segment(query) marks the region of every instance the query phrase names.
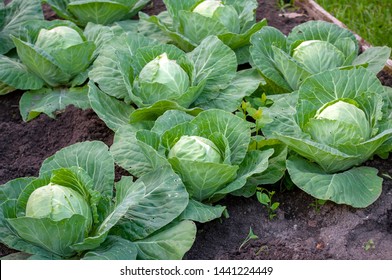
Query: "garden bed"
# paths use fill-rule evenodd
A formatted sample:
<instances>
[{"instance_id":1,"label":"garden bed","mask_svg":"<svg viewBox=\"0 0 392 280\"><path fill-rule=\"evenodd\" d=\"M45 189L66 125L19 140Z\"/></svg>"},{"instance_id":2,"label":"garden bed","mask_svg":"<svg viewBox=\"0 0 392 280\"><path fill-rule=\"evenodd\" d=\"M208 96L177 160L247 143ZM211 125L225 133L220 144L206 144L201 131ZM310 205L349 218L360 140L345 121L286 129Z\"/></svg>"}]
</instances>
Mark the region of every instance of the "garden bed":
<instances>
[{"instance_id":1,"label":"garden bed","mask_svg":"<svg viewBox=\"0 0 392 280\"><path fill-rule=\"evenodd\" d=\"M198 224L198 233L194 245L184 258L191 259L392 259L392 180L384 179L383 190L379 199L366 209L357 209L332 203L327 203L319 208L312 206L316 200L298 189L286 190L280 186L274 186L277 192L273 200L280 202L276 217L270 220L266 209L254 198L248 199L230 196L220 203L226 205L230 218L222 218L206 224ZM111 146L113 139L113 134L92 110L83 111L71 106L59 113L55 120L43 115L25 124L20 117L18 105L22 92L15 92L0 97L0 185L14 178L29 176L36 176L43 160L60 149L74 143L89 140L100 140ZM281 11L277 5L277 0L260 0L257 15L258 20L266 18L270 26L276 27L286 34L296 25L311 19L303 9ZM392 174L392 159L384 160L376 158L366 164L378 168L381 174ZM156 14L165 8L160 1L154 1L153 5L148 6L144 11L150 14ZM239 249L240 245L247 235L250 227L258 237ZM378 76L384 85L392 86L392 78L385 71ZM13 251L2 245L0 245L0 256L6 255ZM118 168L117 177L126 172ZM52 15L47 9L47 15Z\"/></svg>"}]
</instances>

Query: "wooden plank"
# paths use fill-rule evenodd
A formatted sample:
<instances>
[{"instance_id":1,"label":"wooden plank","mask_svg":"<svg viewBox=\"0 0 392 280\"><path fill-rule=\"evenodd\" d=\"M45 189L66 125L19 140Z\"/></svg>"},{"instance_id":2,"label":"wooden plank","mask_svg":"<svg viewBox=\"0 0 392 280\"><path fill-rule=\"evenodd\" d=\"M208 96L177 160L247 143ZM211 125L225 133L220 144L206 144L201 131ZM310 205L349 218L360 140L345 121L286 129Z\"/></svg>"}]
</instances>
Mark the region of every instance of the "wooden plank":
<instances>
[{"instance_id":1,"label":"wooden plank","mask_svg":"<svg viewBox=\"0 0 392 280\"><path fill-rule=\"evenodd\" d=\"M327 12L327 11L314 1L312 0L295 0L295 4L308 12L309 16L317 20L322 20L333 23L343 28L350 29L346 25ZM371 47L371 44L370 44L357 34L353 32L355 36L359 43L362 52ZM388 59L385 66L383 70L387 72L392 75L392 60Z\"/></svg>"}]
</instances>

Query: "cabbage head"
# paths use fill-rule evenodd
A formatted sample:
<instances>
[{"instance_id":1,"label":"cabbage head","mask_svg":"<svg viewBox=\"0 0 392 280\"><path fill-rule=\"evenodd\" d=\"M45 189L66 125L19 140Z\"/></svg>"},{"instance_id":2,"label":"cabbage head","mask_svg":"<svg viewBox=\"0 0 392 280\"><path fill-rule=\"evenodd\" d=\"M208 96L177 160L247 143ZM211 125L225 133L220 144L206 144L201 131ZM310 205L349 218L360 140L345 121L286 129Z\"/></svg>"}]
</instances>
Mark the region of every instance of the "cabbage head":
<instances>
[{"instance_id":1,"label":"cabbage head","mask_svg":"<svg viewBox=\"0 0 392 280\"><path fill-rule=\"evenodd\" d=\"M90 231L92 224L92 213L87 201L83 197L80 193L70 188L51 183L41 187L33 191L29 197L26 206L26 217L37 218L49 218L54 221L60 221L71 217L76 214L83 216L85 219L84 232L87 233Z\"/></svg>"},{"instance_id":2,"label":"cabbage head","mask_svg":"<svg viewBox=\"0 0 392 280\"><path fill-rule=\"evenodd\" d=\"M386 47L372 47L359 54L359 45L353 33L334 24L323 21L309 21L295 27L287 37L277 29L273 27L266 27L253 34L251 38L251 45L250 49L252 66L258 69L266 79L267 83L265 90L270 93L285 93L298 90L303 81L309 76L333 69L348 69L354 67L364 67L374 73L381 71L390 55L390 48Z\"/></svg>"},{"instance_id":3,"label":"cabbage head","mask_svg":"<svg viewBox=\"0 0 392 280\"><path fill-rule=\"evenodd\" d=\"M216 10L220 7L224 7L224 6L220 0L205 0L196 6L193 10L193 12L198 13L206 17L212 18Z\"/></svg>"},{"instance_id":4,"label":"cabbage head","mask_svg":"<svg viewBox=\"0 0 392 280\"><path fill-rule=\"evenodd\" d=\"M64 49L83 43L83 40L80 34L74 29L70 27L66 26L58 26L49 30L45 29L40 29L35 45L50 54L55 53L55 49Z\"/></svg>"},{"instance_id":5,"label":"cabbage head","mask_svg":"<svg viewBox=\"0 0 392 280\"><path fill-rule=\"evenodd\" d=\"M216 0L205 0L199 4L193 9L192 13L197 13L205 17L217 20L218 21L229 30L234 33L240 33L240 28L241 28L239 19L239 15L235 9L235 8L229 5L223 5L222 1Z\"/></svg>"},{"instance_id":6,"label":"cabbage head","mask_svg":"<svg viewBox=\"0 0 392 280\"><path fill-rule=\"evenodd\" d=\"M314 118L310 119L305 129L312 137L316 141L337 148L342 145L350 143L353 144L359 144L366 141L372 135L371 124L363 110L357 105L355 105L346 101L338 100L322 108L321 112L317 112Z\"/></svg>"},{"instance_id":7,"label":"cabbage head","mask_svg":"<svg viewBox=\"0 0 392 280\"><path fill-rule=\"evenodd\" d=\"M392 120L390 116L391 101L391 88L383 87L375 74L363 68L347 70L330 70L310 77L305 80L297 92L276 97L274 105L267 110L270 117L273 121L264 128L263 132L270 138L280 139L288 148L296 153L287 159L287 168L293 182L300 188L318 199L331 200L337 203L346 204L356 207L365 207L374 202L381 193L382 179L377 176L378 170L374 168L359 166L375 155L383 156L392 150L391 142L392 136Z\"/></svg>"},{"instance_id":8,"label":"cabbage head","mask_svg":"<svg viewBox=\"0 0 392 280\"><path fill-rule=\"evenodd\" d=\"M135 94L143 103L150 105L160 100L172 100L174 101L180 99L188 91L190 84L190 78L185 70L174 60L169 59L166 53L163 53L155 58L144 66L140 72L138 78L134 81Z\"/></svg>"},{"instance_id":9,"label":"cabbage head","mask_svg":"<svg viewBox=\"0 0 392 280\"><path fill-rule=\"evenodd\" d=\"M219 150L217 146L211 141L206 138L198 136L191 136L183 135L170 150L168 156L169 159L175 157L184 160L192 160L202 162L222 163L221 155Z\"/></svg>"}]
</instances>

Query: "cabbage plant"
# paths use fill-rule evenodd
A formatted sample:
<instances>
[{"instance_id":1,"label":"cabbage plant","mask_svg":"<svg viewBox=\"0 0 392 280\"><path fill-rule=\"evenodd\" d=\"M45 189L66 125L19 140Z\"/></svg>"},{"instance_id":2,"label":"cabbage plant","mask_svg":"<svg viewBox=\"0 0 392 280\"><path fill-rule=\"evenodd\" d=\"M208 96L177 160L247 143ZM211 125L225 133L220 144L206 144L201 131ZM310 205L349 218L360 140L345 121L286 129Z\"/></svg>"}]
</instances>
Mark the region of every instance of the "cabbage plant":
<instances>
[{"instance_id":1,"label":"cabbage plant","mask_svg":"<svg viewBox=\"0 0 392 280\"><path fill-rule=\"evenodd\" d=\"M16 89L29 90L22 97L20 101L20 109L22 117L26 121L31 120L43 112L52 117L54 111L63 109L68 105L72 104L84 109L89 107L87 95L87 87L83 85L87 78L88 68L93 60L96 47L95 43L88 40L79 28L71 22L55 20L56 21L32 21L24 27L23 34L19 37L11 36L17 50L18 60L0 56L0 63L5 67L0 76L0 83L2 87L1 93L6 94Z\"/></svg>"},{"instance_id":2,"label":"cabbage plant","mask_svg":"<svg viewBox=\"0 0 392 280\"><path fill-rule=\"evenodd\" d=\"M392 150L392 119L390 113L391 88L383 87L375 74L364 68L346 70L330 70L307 78L301 85L298 91L281 96L277 95L274 105L267 110L272 122L266 125L263 131L269 138L278 139L287 145L294 153L287 159L287 169L293 182L300 188L318 199L330 200L340 204L346 204L356 207L365 207L374 202L381 193L382 179L377 176L378 170L370 167L360 166L374 155L384 155Z\"/></svg>"},{"instance_id":3,"label":"cabbage plant","mask_svg":"<svg viewBox=\"0 0 392 280\"><path fill-rule=\"evenodd\" d=\"M242 1L232 0L196 0L186 1L164 0L167 10L156 16L149 16L140 12L140 19L153 23L165 33L175 45L188 52L192 50L202 42L207 37L213 35L218 36L222 41L236 52L239 64L248 62L249 58L249 40L251 35L266 25L265 19L256 23L255 12L258 5L257 0L246 0Z\"/></svg>"},{"instance_id":4,"label":"cabbage plant","mask_svg":"<svg viewBox=\"0 0 392 280\"><path fill-rule=\"evenodd\" d=\"M252 65L260 71L267 81L266 91L270 93L284 93L293 91L298 89L302 82L309 76L333 69L345 69L355 67L363 67L377 74L384 66L390 54L390 48L386 47L371 47L359 55L359 48L358 43L353 33L334 24L322 21L309 21L295 27L287 37L274 27L265 27L253 35L251 39L251 46L250 50L252 59Z\"/></svg>"},{"instance_id":5,"label":"cabbage plant","mask_svg":"<svg viewBox=\"0 0 392 280\"><path fill-rule=\"evenodd\" d=\"M160 44L156 41L138 34L129 32L122 36L115 37L103 48L95 61L89 74L90 80L90 89L89 96L93 110L114 130L127 123L136 122L140 119L147 121L153 121L166 110L175 109L186 111L212 108L218 108L233 112L238 108L244 96L252 94L263 81L257 70L248 69L237 72L237 63L235 53L215 36L206 37L191 53L186 53L172 45Z\"/></svg>"},{"instance_id":6,"label":"cabbage plant","mask_svg":"<svg viewBox=\"0 0 392 280\"><path fill-rule=\"evenodd\" d=\"M23 253L16 253L15 258L48 259L180 259L193 243L196 229L192 221L177 218L188 205L188 194L179 177L169 168L163 166L142 176L135 181L131 177L123 176L120 181L114 183L114 161L106 145L101 142L94 141L74 144L59 151L44 161L40 170L39 177L30 177L14 179L0 186L0 240L4 244Z\"/></svg>"},{"instance_id":7,"label":"cabbage plant","mask_svg":"<svg viewBox=\"0 0 392 280\"><path fill-rule=\"evenodd\" d=\"M185 186L190 196L190 202L182 216L199 222L205 222L221 216L224 208L218 205L212 205L230 193L243 196L245 184L252 177L258 176L267 170L270 157L274 154L274 148L269 148L261 150L248 150L251 139L251 125L245 120L229 112L218 109L209 109L194 116L178 110L168 110L156 119L152 128L148 130L129 125L125 125L117 130L111 150L117 164L121 166L137 178L162 166L167 166L171 168L178 174ZM252 195L250 188L246 188L246 193ZM257 186L256 177L253 186ZM264 177L259 181L268 178Z\"/></svg>"},{"instance_id":8,"label":"cabbage plant","mask_svg":"<svg viewBox=\"0 0 392 280\"><path fill-rule=\"evenodd\" d=\"M130 18L137 14L150 0L42 0L42 3L48 3L56 13L60 17L74 22L80 26L85 26L90 22L98 24L108 25L114 22Z\"/></svg>"}]
</instances>

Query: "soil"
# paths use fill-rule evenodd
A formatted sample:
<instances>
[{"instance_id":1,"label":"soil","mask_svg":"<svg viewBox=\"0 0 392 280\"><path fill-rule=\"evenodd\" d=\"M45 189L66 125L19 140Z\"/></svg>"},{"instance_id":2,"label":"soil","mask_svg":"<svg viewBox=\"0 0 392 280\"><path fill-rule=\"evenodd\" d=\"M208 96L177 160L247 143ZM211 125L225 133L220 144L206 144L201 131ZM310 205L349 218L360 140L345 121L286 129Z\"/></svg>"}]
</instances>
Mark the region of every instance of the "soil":
<instances>
[{"instance_id":1,"label":"soil","mask_svg":"<svg viewBox=\"0 0 392 280\"><path fill-rule=\"evenodd\" d=\"M316 200L296 188L292 190L283 189L279 186L270 186L278 191L273 200L280 202L276 217L270 220L266 208L259 204L255 198L248 199L229 196L220 203L227 206L230 217L216 220L206 224L198 224L198 233L193 248L186 254L185 259L360 259L392 259L392 180L385 177L381 196L374 204L365 209L357 209L328 202L318 208L312 206ZM100 140L111 146L113 139L113 134L91 109L83 111L71 106L59 113L55 120L43 115L25 124L20 117L18 106L22 91L0 96L0 185L14 178L29 176L37 176L42 161L60 149L74 143L89 140ZM266 18L269 25L279 29L286 34L295 26L310 19L302 9L280 10L276 0L260 0L257 15L258 20ZM380 169L380 174L392 174L392 158L385 160L376 158L366 164ZM143 10L150 14L156 14L165 9L162 1L155 0ZM239 249L240 245L248 234L250 227L258 237ZM392 77L383 72L378 76L384 85L392 86ZM0 257L15 252L0 243ZM49 18L53 18L53 13L45 6L45 15ZM117 179L126 172L117 167Z\"/></svg>"}]
</instances>

